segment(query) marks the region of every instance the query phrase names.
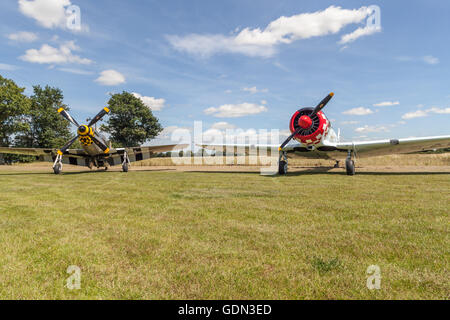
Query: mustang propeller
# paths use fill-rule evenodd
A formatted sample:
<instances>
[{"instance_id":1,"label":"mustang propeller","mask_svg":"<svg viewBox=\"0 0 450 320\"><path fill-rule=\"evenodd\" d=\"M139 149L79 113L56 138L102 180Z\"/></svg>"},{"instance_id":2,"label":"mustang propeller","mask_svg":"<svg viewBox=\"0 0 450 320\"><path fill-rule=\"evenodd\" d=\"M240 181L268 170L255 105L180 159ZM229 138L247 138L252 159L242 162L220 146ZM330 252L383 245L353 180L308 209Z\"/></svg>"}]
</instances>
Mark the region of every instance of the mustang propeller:
<instances>
[{"instance_id":1,"label":"mustang propeller","mask_svg":"<svg viewBox=\"0 0 450 320\"><path fill-rule=\"evenodd\" d=\"M296 130L283 142L279 148L279 152L303 129L308 129L312 124L311 118L312 118L325 107L332 98L334 95L334 93L331 93L325 97L315 108L311 114L307 116L303 116L300 120L300 125L297 130Z\"/></svg>"},{"instance_id":2,"label":"mustang propeller","mask_svg":"<svg viewBox=\"0 0 450 320\"><path fill-rule=\"evenodd\" d=\"M109 109L105 107L90 121L88 125L80 125L75 119L71 117L69 113L62 108L58 109L58 113L59 113L66 119L71 123L78 127L77 131L77 135L69 141L60 149L56 152L60 155L63 155L70 147L79 137L89 137L104 153L108 153L109 149L107 145L100 139L96 135L92 127L96 123L102 119L105 115L109 113Z\"/></svg>"}]
</instances>

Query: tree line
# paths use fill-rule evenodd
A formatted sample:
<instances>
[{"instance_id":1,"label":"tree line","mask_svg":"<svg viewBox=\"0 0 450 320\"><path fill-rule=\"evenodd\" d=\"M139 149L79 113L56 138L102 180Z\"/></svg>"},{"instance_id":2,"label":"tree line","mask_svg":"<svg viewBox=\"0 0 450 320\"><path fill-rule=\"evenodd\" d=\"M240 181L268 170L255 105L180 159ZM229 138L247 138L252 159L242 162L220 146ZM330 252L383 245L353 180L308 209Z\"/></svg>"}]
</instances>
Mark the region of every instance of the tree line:
<instances>
[{"instance_id":1,"label":"tree line","mask_svg":"<svg viewBox=\"0 0 450 320\"><path fill-rule=\"evenodd\" d=\"M58 114L57 110L61 107L70 112L70 107L65 104L62 90L57 87L34 85L32 95L28 96L24 93L26 89L17 85L13 80L5 78L0 75L0 146L5 147L40 148L61 148L75 133L70 123ZM108 133L113 147L127 147L138 146L155 137L162 131L162 126L152 112L141 100L129 92L123 91L122 93L112 94L107 104L110 111L109 117L100 128L103 132ZM5 155L6 160L30 161L32 157L25 157L9 155ZM78 140L71 148L80 148ZM103 106L99 106L99 110L92 110L93 117Z\"/></svg>"}]
</instances>

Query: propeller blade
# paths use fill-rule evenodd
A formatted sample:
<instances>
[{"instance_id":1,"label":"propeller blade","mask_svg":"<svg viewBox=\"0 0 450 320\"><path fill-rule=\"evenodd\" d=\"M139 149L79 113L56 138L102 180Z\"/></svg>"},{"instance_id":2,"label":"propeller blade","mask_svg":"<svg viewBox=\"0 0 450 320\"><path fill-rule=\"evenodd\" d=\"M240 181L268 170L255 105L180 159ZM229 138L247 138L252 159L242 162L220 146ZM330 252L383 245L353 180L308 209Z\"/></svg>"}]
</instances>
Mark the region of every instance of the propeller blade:
<instances>
[{"instance_id":1,"label":"propeller blade","mask_svg":"<svg viewBox=\"0 0 450 320\"><path fill-rule=\"evenodd\" d=\"M78 127L79 127L79 125L77 121L73 118L72 118L68 112L63 109L65 108L60 108L58 109L58 113L59 113L66 119L70 122Z\"/></svg>"},{"instance_id":2,"label":"propeller blade","mask_svg":"<svg viewBox=\"0 0 450 320\"><path fill-rule=\"evenodd\" d=\"M302 128L300 127L286 139L279 148L279 152L280 151L294 138L294 136L298 134Z\"/></svg>"},{"instance_id":3,"label":"propeller blade","mask_svg":"<svg viewBox=\"0 0 450 320\"><path fill-rule=\"evenodd\" d=\"M108 153L110 150L106 144L105 144L99 139L95 136L95 133L94 135L90 135L90 136L96 145L100 147L104 153Z\"/></svg>"},{"instance_id":4,"label":"propeller blade","mask_svg":"<svg viewBox=\"0 0 450 320\"><path fill-rule=\"evenodd\" d=\"M334 93L331 93L321 101L316 107L313 112L310 116L311 117L315 115L323 109L333 97L334 95Z\"/></svg>"},{"instance_id":5,"label":"propeller blade","mask_svg":"<svg viewBox=\"0 0 450 320\"><path fill-rule=\"evenodd\" d=\"M70 147L78 138L79 137L78 135L76 136L66 143L62 148L58 150L58 154L63 155Z\"/></svg>"},{"instance_id":6,"label":"propeller blade","mask_svg":"<svg viewBox=\"0 0 450 320\"><path fill-rule=\"evenodd\" d=\"M104 117L104 116L110 112L110 109L106 107L105 107L92 119L88 125L88 127L90 127L92 126Z\"/></svg>"}]
</instances>

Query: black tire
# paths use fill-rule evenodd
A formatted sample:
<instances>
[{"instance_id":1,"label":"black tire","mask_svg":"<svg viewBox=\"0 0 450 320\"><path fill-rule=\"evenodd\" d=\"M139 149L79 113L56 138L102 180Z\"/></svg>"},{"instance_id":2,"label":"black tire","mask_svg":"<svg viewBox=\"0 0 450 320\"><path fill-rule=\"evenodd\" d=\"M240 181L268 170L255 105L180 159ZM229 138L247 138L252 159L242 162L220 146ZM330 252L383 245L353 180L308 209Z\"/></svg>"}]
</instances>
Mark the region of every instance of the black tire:
<instances>
[{"instance_id":1,"label":"black tire","mask_svg":"<svg viewBox=\"0 0 450 320\"><path fill-rule=\"evenodd\" d=\"M279 164L279 168L278 173L281 175L286 175L288 171L288 163L285 161L280 161Z\"/></svg>"},{"instance_id":2,"label":"black tire","mask_svg":"<svg viewBox=\"0 0 450 320\"><path fill-rule=\"evenodd\" d=\"M355 168L354 161L350 159L346 159L346 171L347 175L351 176L355 175Z\"/></svg>"},{"instance_id":3,"label":"black tire","mask_svg":"<svg viewBox=\"0 0 450 320\"><path fill-rule=\"evenodd\" d=\"M124 172L128 172L129 168L128 163L124 163L122 166L123 173Z\"/></svg>"},{"instance_id":4,"label":"black tire","mask_svg":"<svg viewBox=\"0 0 450 320\"><path fill-rule=\"evenodd\" d=\"M60 174L61 172L62 166L59 162L58 164L56 164L53 168L55 174Z\"/></svg>"}]
</instances>

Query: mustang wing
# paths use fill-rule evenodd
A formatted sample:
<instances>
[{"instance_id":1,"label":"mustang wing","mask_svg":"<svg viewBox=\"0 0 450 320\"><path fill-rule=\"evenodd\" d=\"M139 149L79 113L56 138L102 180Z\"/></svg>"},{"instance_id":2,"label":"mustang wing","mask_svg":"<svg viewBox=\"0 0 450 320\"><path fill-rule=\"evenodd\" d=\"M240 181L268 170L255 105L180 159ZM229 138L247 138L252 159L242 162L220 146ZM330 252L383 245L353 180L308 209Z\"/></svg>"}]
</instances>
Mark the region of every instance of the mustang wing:
<instances>
[{"instance_id":1,"label":"mustang wing","mask_svg":"<svg viewBox=\"0 0 450 320\"><path fill-rule=\"evenodd\" d=\"M37 157L41 161L54 162L57 154L57 149L45 148L18 148L0 147L0 153L7 154L28 155ZM62 161L65 164L75 165L82 166L89 166L89 160L84 150L80 149L68 149L64 154Z\"/></svg>"},{"instance_id":2,"label":"mustang wing","mask_svg":"<svg viewBox=\"0 0 450 320\"><path fill-rule=\"evenodd\" d=\"M24 148L4 147L0 147L0 153L7 154L25 155L41 157L39 156L56 156L58 149L44 148ZM63 154L70 156L81 157L88 156L83 149L69 149Z\"/></svg>"},{"instance_id":3,"label":"mustang wing","mask_svg":"<svg viewBox=\"0 0 450 320\"><path fill-rule=\"evenodd\" d=\"M130 148L119 148L115 149L116 152L111 154L111 155L107 160L110 165L113 166L122 164L124 160L124 153L127 152L130 162L142 161L150 158L152 154L163 152L167 152L176 150L183 149L190 145L185 144L183 145L172 145L150 146Z\"/></svg>"},{"instance_id":4,"label":"mustang wing","mask_svg":"<svg viewBox=\"0 0 450 320\"><path fill-rule=\"evenodd\" d=\"M364 157L378 156L382 155L408 153L432 150L436 149L449 148L450 146L450 135L445 136L440 136L416 138L394 139L389 139L373 141L351 142L339 143L335 146L339 150L355 150L357 156Z\"/></svg>"},{"instance_id":5,"label":"mustang wing","mask_svg":"<svg viewBox=\"0 0 450 320\"><path fill-rule=\"evenodd\" d=\"M40 148L16 148L4 147L0 147L0 153L7 154L25 155L36 156L51 155L52 153L56 154L56 149Z\"/></svg>"}]
</instances>

